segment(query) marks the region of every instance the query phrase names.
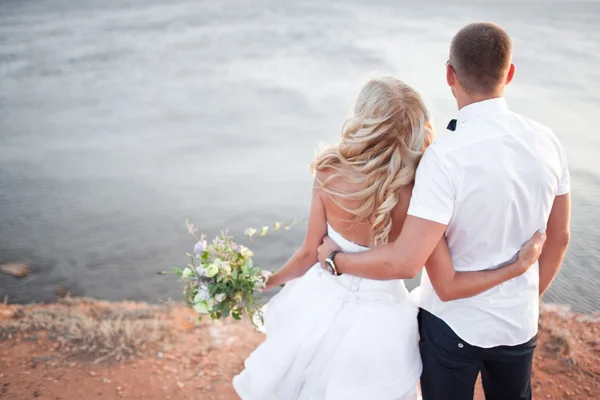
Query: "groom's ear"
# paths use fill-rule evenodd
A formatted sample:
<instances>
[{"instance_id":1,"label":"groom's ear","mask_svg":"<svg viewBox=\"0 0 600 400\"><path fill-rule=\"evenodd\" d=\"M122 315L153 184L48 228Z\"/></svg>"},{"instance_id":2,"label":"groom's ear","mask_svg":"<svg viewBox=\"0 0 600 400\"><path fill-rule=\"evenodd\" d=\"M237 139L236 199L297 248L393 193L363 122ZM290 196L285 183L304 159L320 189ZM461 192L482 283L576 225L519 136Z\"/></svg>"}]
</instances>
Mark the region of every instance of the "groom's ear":
<instances>
[{"instance_id":1,"label":"groom's ear","mask_svg":"<svg viewBox=\"0 0 600 400\"><path fill-rule=\"evenodd\" d=\"M515 72L515 68L514 64L510 63L512 64L510 65L506 80L505 85L507 85L513 80Z\"/></svg>"},{"instance_id":2,"label":"groom's ear","mask_svg":"<svg viewBox=\"0 0 600 400\"><path fill-rule=\"evenodd\" d=\"M453 67L449 64L446 64L446 78L448 86L452 87L453 86L456 84L456 75L455 75Z\"/></svg>"}]
</instances>

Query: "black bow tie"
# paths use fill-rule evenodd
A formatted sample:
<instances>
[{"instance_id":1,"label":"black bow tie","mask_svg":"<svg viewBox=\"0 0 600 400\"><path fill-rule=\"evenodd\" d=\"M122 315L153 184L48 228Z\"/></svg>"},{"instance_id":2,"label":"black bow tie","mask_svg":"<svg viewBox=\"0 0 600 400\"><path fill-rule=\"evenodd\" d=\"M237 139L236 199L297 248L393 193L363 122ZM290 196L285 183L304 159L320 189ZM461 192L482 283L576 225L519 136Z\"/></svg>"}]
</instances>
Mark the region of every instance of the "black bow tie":
<instances>
[{"instance_id":1,"label":"black bow tie","mask_svg":"<svg viewBox=\"0 0 600 400\"><path fill-rule=\"evenodd\" d=\"M456 130L457 122L457 120L455 119L451 119L447 126L447 130L454 131Z\"/></svg>"}]
</instances>

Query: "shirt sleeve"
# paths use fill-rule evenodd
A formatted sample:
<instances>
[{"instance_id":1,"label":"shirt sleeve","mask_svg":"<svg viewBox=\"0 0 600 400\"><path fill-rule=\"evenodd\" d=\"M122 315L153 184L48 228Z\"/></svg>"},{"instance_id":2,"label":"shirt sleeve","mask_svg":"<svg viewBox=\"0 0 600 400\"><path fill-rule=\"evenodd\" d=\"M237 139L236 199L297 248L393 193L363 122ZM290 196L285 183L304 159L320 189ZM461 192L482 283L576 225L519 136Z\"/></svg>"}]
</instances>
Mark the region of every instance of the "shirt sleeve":
<instances>
[{"instance_id":1,"label":"shirt sleeve","mask_svg":"<svg viewBox=\"0 0 600 400\"><path fill-rule=\"evenodd\" d=\"M430 147L425 153L417 169L415 183L409 208L408 214L417 217L448 225L454 211L455 195L455 189L452 177L447 167L442 161L434 148Z\"/></svg>"},{"instance_id":2,"label":"shirt sleeve","mask_svg":"<svg viewBox=\"0 0 600 400\"><path fill-rule=\"evenodd\" d=\"M570 192L570 176L566 156L564 150L561 149L562 159L562 172L556 194L556 196L564 195Z\"/></svg>"}]
</instances>

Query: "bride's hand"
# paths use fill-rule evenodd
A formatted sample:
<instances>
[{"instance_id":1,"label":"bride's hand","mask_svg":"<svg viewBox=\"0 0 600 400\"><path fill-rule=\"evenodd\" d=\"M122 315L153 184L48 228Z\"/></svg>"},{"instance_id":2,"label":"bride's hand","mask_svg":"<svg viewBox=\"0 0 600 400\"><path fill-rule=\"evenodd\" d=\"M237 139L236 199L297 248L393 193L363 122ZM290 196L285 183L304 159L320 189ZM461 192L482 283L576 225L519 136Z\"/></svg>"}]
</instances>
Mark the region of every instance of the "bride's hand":
<instances>
[{"instance_id":1,"label":"bride's hand","mask_svg":"<svg viewBox=\"0 0 600 400\"><path fill-rule=\"evenodd\" d=\"M269 284L273 275L270 271L262 270L260 274L262 279L263 279L264 284L264 288L260 291L266 291L272 288L273 286Z\"/></svg>"},{"instance_id":2,"label":"bride's hand","mask_svg":"<svg viewBox=\"0 0 600 400\"><path fill-rule=\"evenodd\" d=\"M546 238L545 230L538 230L533 236L533 237L526 242L521 249L518 254L518 258L516 263L520 272L525 273L539 258L541 254Z\"/></svg>"}]
</instances>

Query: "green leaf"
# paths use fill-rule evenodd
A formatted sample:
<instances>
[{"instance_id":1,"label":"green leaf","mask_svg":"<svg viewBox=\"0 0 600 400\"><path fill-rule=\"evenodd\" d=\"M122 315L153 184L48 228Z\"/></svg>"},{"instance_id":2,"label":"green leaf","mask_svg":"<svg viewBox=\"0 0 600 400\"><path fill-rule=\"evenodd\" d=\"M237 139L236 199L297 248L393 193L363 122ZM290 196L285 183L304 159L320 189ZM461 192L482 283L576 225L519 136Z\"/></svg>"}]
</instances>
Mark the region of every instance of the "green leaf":
<instances>
[{"instance_id":1,"label":"green leaf","mask_svg":"<svg viewBox=\"0 0 600 400\"><path fill-rule=\"evenodd\" d=\"M233 310L231 314L234 319L237 320L241 320L241 318L240 311L236 309L237 310Z\"/></svg>"},{"instance_id":2,"label":"green leaf","mask_svg":"<svg viewBox=\"0 0 600 400\"><path fill-rule=\"evenodd\" d=\"M180 268L176 267L172 267L171 270L179 277L183 276L182 275L182 270Z\"/></svg>"}]
</instances>

